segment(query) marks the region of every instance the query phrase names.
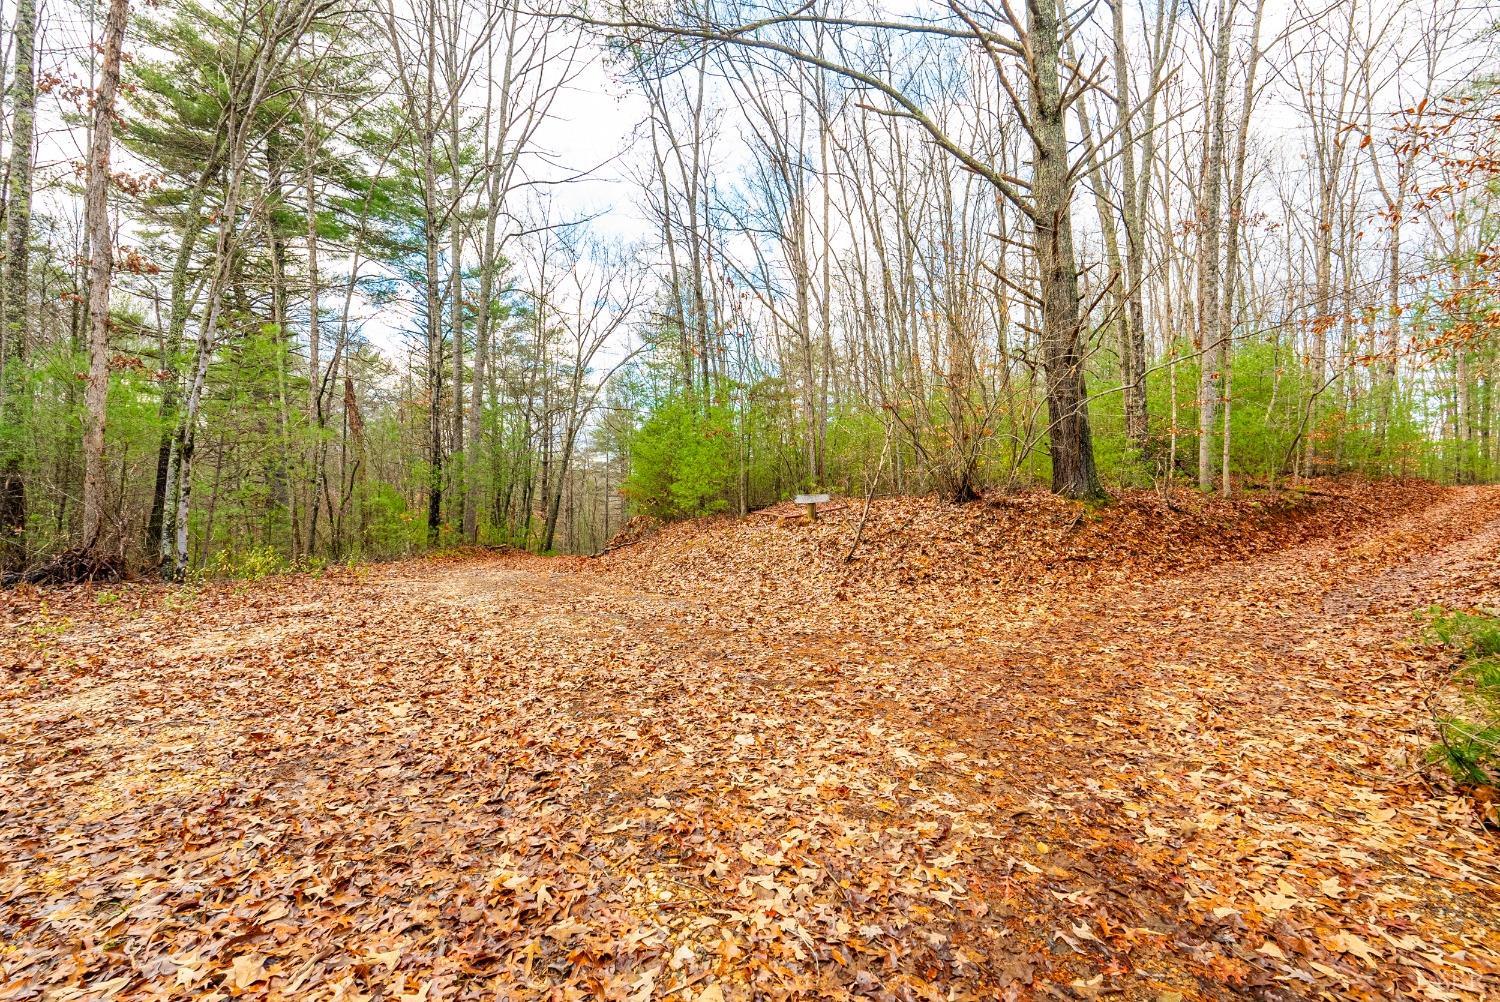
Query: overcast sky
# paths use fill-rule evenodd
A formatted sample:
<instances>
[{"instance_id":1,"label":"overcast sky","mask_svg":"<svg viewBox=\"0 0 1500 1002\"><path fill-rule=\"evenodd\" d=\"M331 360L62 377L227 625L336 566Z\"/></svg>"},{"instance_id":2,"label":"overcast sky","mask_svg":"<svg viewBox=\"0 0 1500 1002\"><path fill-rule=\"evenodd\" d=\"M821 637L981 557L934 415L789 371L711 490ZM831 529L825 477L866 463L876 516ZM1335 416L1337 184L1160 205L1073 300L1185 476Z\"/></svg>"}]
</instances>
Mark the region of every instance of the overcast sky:
<instances>
[{"instance_id":1,"label":"overcast sky","mask_svg":"<svg viewBox=\"0 0 1500 1002\"><path fill-rule=\"evenodd\" d=\"M635 127L647 117L644 98L613 78L600 52L594 48L574 83L553 105L554 119L540 132L539 143L561 172L596 168L588 179L550 188L554 219L594 217L593 230L605 238L630 243L650 237L639 209L641 194L627 167L634 154L629 148ZM46 186L75 182L74 166L81 161L85 129L65 125L57 93L43 98L40 118L38 211L76 213L78 199L55 197ZM42 21L46 53L41 65L43 70L86 71L94 25L71 0L42 0ZM1265 146L1279 146L1286 157L1297 157L1300 116L1291 109L1284 79L1270 87L1256 110L1256 139ZM411 321L399 308L388 307L378 311L366 305L364 332L374 342L393 351L397 346L396 332ZM743 152L734 138L738 128L732 115L724 122L715 152L722 164L718 182L728 187ZM1287 22L1292 8L1288 0L1269 0L1263 37L1270 41ZM723 85L712 84L719 104L733 108L732 96ZM5 22L10 25L14 16L14 0L2 0ZM126 156L117 149L117 168L132 169ZM1087 213L1079 213L1083 239L1087 240ZM482 99L482 83L475 89Z\"/></svg>"}]
</instances>

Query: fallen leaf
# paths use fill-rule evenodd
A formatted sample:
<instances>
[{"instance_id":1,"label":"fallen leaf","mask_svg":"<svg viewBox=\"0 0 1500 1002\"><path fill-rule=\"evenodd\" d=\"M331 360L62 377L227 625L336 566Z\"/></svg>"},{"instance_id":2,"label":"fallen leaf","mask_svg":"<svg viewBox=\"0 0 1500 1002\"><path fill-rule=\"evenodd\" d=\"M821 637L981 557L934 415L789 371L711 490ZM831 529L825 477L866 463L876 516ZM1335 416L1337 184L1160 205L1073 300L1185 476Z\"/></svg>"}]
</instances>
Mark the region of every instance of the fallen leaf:
<instances>
[{"instance_id":1,"label":"fallen leaf","mask_svg":"<svg viewBox=\"0 0 1500 1002\"><path fill-rule=\"evenodd\" d=\"M240 955L232 962L227 982L232 987L242 990L247 989L256 982L265 979L266 975L264 964L264 958L257 954Z\"/></svg>"}]
</instances>

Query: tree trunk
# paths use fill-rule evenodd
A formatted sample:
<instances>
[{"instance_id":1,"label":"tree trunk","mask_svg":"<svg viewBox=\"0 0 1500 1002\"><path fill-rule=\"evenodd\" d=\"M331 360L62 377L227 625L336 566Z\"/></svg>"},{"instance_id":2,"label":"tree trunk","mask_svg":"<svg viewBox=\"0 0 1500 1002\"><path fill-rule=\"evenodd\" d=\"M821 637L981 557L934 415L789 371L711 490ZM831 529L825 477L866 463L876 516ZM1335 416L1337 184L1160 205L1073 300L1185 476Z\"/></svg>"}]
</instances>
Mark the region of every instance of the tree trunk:
<instances>
[{"instance_id":1,"label":"tree trunk","mask_svg":"<svg viewBox=\"0 0 1500 1002\"><path fill-rule=\"evenodd\" d=\"M109 170L116 94L119 82L122 47L128 12L128 0L111 0L105 23L100 77L94 100L94 119L88 164L85 199L85 226L90 245L89 315L90 319L89 364L85 404L82 548L93 556L102 559L115 544L113 526L106 526L105 426L109 375L109 306L113 251L108 211Z\"/></svg>"},{"instance_id":2,"label":"tree trunk","mask_svg":"<svg viewBox=\"0 0 1500 1002\"><path fill-rule=\"evenodd\" d=\"M442 382L444 359L441 322L442 306L438 266L440 221L437 206L437 168L434 148L437 124L434 117L436 102L436 30L434 21L436 5L429 5L427 30L426 83L420 133L424 211L425 266L424 271L429 409L429 469L427 532L429 545L438 542L442 513L443 487L443 443Z\"/></svg>"},{"instance_id":3,"label":"tree trunk","mask_svg":"<svg viewBox=\"0 0 1500 1002\"><path fill-rule=\"evenodd\" d=\"M0 278L0 292L5 308L0 321L0 423L8 429L0 439L0 572L17 570L26 563L26 502L21 442L17 441L25 419L23 370L29 337L28 290L30 219L33 188L35 99L34 47L36 32L35 0L19 0L14 31L16 60L11 87L12 116L6 224L6 254Z\"/></svg>"},{"instance_id":4,"label":"tree trunk","mask_svg":"<svg viewBox=\"0 0 1500 1002\"><path fill-rule=\"evenodd\" d=\"M187 224L180 238L170 278L168 331L163 348L162 367L166 380L159 412L162 422L152 503L146 535L146 547L164 561L169 558L173 534L171 520L180 456L175 449L175 437L171 429L181 393L179 362L188 316L188 290L190 265L205 223L202 213L204 198L216 167L212 164L205 167L194 189L186 213Z\"/></svg>"},{"instance_id":5,"label":"tree trunk","mask_svg":"<svg viewBox=\"0 0 1500 1002\"><path fill-rule=\"evenodd\" d=\"M464 298L462 265L463 243L461 208L463 182L460 152L460 103L456 97L451 102L449 112L449 160L452 201L448 209L450 252L450 322L453 344L451 448L454 461L451 470L453 491L459 502L458 516L461 522L466 506L467 485L465 445L464 344ZM457 52L450 48L449 64L457 64ZM457 81L450 81L450 86L458 86Z\"/></svg>"},{"instance_id":6,"label":"tree trunk","mask_svg":"<svg viewBox=\"0 0 1500 1002\"><path fill-rule=\"evenodd\" d=\"M1245 184L1245 165L1260 53L1259 42L1265 0L1256 0L1250 38L1251 47L1243 90L1233 158L1230 165L1230 187L1227 218L1223 300L1219 313L1228 332L1237 325L1233 315L1234 303L1239 286L1239 255ZM1221 395L1223 401L1221 477L1222 493L1227 497L1230 492L1231 421L1232 389L1232 347L1224 355Z\"/></svg>"},{"instance_id":7,"label":"tree trunk","mask_svg":"<svg viewBox=\"0 0 1500 1002\"><path fill-rule=\"evenodd\" d=\"M442 514L444 452L443 447L442 371L444 366L444 356L441 329L442 304L438 271L438 222L433 189L435 183L434 162L428 140L425 162L427 169L424 185L426 210L424 224L426 245L425 262L426 323L429 407L429 441L430 477L428 489L427 533L429 543L434 544L438 541Z\"/></svg>"},{"instance_id":8,"label":"tree trunk","mask_svg":"<svg viewBox=\"0 0 1500 1002\"><path fill-rule=\"evenodd\" d=\"M191 502L193 466L199 412L208 371L217 343L223 308L223 298L239 236L235 223L239 212L243 183L248 163L248 142L254 114L262 99L272 64L271 40L262 42L250 67L247 90L244 78L237 82L230 96L230 108L226 121L226 152L228 171L213 260L213 271L207 290L206 312L199 328L192 371L186 389L185 405L177 429L178 478L177 495L172 527L175 538L168 575L180 579L188 569L188 518ZM278 8L278 15L291 14L295 23L286 36L279 36L276 41L293 41L305 30L312 13L312 7Z\"/></svg>"},{"instance_id":9,"label":"tree trunk","mask_svg":"<svg viewBox=\"0 0 1500 1002\"><path fill-rule=\"evenodd\" d=\"M498 217L502 207L501 170L497 165L492 167L480 264L479 307L476 317L474 367L468 415L468 445L476 451L481 437L484 402L483 393L487 382L492 322L492 304L496 266ZM467 475L463 507L463 528L465 539L472 544L478 541L478 499L482 467L476 456L465 464Z\"/></svg>"},{"instance_id":10,"label":"tree trunk","mask_svg":"<svg viewBox=\"0 0 1500 1002\"><path fill-rule=\"evenodd\" d=\"M1029 75L1034 167L1031 210L1036 234L1036 249L1041 288L1042 346L1048 408L1053 491L1069 498L1093 498L1103 495L1095 464L1088 414L1083 354L1081 348L1077 264L1072 232L1067 130L1059 77L1060 35L1056 5L1049 0L1028 0L1030 43L1035 59Z\"/></svg>"},{"instance_id":11,"label":"tree trunk","mask_svg":"<svg viewBox=\"0 0 1500 1002\"><path fill-rule=\"evenodd\" d=\"M1221 202L1225 136L1224 124L1230 44L1235 0L1228 0L1215 45L1212 98L1208 116L1209 134L1205 149L1198 216L1199 262L1200 266L1198 315L1199 327L1200 373L1198 399L1198 487L1205 491L1213 490L1216 478L1214 440L1219 399L1222 393L1222 367L1226 349L1224 342L1224 319L1220 291L1221 269Z\"/></svg>"},{"instance_id":12,"label":"tree trunk","mask_svg":"<svg viewBox=\"0 0 1500 1002\"><path fill-rule=\"evenodd\" d=\"M319 305L321 290L319 253L318 210L316 183L319 148L317 114L319 108L309 87L302 102L304 171L303 188L305 227L308 309L308 363L309 385L306 407L309 441L311 496L307 514L308 526L305 552L310 555L316 553L318 525L324 479L324 387L321 357L321 331Z\"/></svg>"},{"instance_id":13,"label":"tree trunk","mask_svg":"<svg viewBox=\"0 0 1500 1002\"><path fill-rule=\"evenodd\" d=\"M1115 105L1119 125L1124 197L1121 201L1121 217L1124 234L1124 273L1117 279L1123 284L1125 310L1121 322L1122 339L1121 353L1124 412L1127 438L1136 449L1144 451L1148 447L1149 427L1145 382L1144 313L1141 299L1143 278L1141 221L1136 208L1136 191L1139 183L1136 171L1136 156L1123 9L1125 0L1112 0L1113 56L1115 75ZM1148 100L1155 104L1155 93ZM1154 92L1155 76L1150 83Z\"/></svg>"}]
</instances>

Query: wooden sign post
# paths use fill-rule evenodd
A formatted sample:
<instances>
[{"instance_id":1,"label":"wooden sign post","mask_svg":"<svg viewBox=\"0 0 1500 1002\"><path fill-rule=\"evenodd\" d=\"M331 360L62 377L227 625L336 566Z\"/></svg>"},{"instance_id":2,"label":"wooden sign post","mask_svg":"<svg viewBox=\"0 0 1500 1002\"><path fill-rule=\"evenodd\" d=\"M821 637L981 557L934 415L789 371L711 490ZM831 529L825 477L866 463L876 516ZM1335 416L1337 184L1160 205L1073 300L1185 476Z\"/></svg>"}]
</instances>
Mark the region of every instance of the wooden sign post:
<instances>
[{"instance_id":1,"label":"wooden sign post","mask_svg":"<svg viewBox=\"0 0 1500 1002\"><path fill-rule=\"evenodd\" d=\"M830 496L826 494L814 494L810 495L797 495L794 502L805 506L810 523L818 520L816 505L830 501Z\"/></svg>"}]
</instances>

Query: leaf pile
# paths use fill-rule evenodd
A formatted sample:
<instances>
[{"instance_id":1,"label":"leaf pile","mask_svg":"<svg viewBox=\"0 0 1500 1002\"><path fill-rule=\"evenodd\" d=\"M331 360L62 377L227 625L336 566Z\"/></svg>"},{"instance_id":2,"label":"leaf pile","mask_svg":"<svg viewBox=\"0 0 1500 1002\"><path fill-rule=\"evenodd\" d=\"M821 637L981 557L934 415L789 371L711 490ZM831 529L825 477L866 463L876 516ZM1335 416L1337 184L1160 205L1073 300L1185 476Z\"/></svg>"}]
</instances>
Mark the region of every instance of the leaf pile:
<instances>
[{"instance_id":1,"label":"leaf pile","mask_svg":"<svg viewBox=\"0 0 1500 1002\"><path fill-rule=\"evenodd\" d=\"M1426 789L1408 766L1428 741L1423 700L1437 660L1410 642L1413 607L1492 603L1500 591L1500 490L1326 484L1294 504L1134 498L1096 514L1037 498L955 510L924 501L878 502L855 563L841 564L858 512L808 528L759 522L673 527L595 562L484 554L234 585L10 591L0 607L0 999L593 999L626 1000L1118 998L1486 998L1500 973L1500 854L1464 799Z\"/></svg>"},{"instance_id":2,"label":"leaf pile","mask_svg":"<svg viewBox=\"0 0 1500 1002\"><path fill-rule=\"evenodd\" d=\"M832 505L815 525L801 522L802 506L786 503L742 519L719 517L673 524L645 523L633 529L627 544L590 567L662 594L700 595L707 590L787 625L826 629L827 617L869 619L878 629L903 607L923 621L955 611L961 622L979 606L1003 616L1009 606L1055 588L1090 588L1237 560L1336 534L1352 534L1399 511L1424 508L1438 496L1426 485L1325 478L1291 490L1258 492L1233 499L1181 489L1166 497L1152 491L1131 491L1096 509L1041 490L992 497L963 506L930 496L874 499L858 546L850 550L865 510L862 498Z\"/></svg>"}]
</instances>

